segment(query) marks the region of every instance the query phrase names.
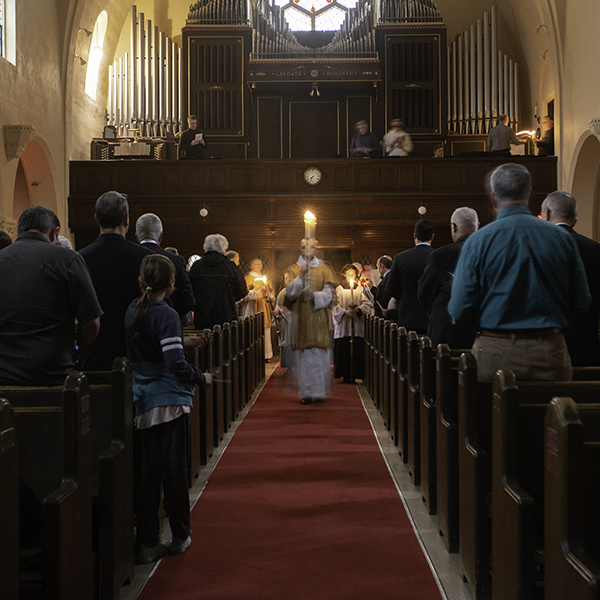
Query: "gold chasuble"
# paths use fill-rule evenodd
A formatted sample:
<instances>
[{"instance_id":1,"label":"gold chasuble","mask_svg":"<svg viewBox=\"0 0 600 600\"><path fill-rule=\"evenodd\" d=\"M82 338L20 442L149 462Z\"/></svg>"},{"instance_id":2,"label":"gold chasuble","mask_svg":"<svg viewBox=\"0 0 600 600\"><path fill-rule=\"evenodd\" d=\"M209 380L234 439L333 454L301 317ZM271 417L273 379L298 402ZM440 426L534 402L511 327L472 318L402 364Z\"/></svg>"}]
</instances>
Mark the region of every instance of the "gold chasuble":
<instances>
[{"instance_id":1,"label":"gold chasuble","mask_svg":"<svg viewBox=\"0 0 600 600\"><path fill-rule=\"evenodd\" d=\"M253 307L253 314L258 314L262 312L264 316L264 329L271 329L271 306L268 300L272 294L268 283L259 278L263 276L251 271L245 278L247 286L254 285L253 293L260 290L266 292L267 296L263 296L250 300Z\"/></svg>"},{"instance_id":2,"label":"gold chasuble","mask_svg":"<svg viewBox=\"0 0 600 600\"><path fill-rule=\"evenodd\" d=\"M329 320L327 308L314 310L314 300L306 301L300 298L291 304L297 318L293 320L291 340L293 350L305 350L311 348L321 348L328 349L330 345ZM329 267L320 262L319 265L310 269L306 276L306 280L309 288L316 292L322 291L327 284L334 285L334 278ZM294 263L288 270L294 278L300 274L299 267Z\"/></svg>"}]
</instances>

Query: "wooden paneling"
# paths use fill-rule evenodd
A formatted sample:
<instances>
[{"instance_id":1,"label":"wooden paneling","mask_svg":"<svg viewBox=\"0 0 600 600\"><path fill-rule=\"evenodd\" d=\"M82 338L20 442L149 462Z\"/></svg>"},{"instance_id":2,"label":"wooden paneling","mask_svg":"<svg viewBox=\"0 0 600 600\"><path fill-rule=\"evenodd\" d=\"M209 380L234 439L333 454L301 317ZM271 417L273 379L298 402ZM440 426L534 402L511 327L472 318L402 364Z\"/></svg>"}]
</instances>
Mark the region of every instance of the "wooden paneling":
<instances>
[{"instance_id":1,"label":"wooden paneling","mask_svg":"<svg viewBox=\"0 0 600 600\"><path fill-rule=\"evenodd\" d=\"M470 206L477 210L483 225L492 219L484 184L485 177L492 168L507 161L490 154L480 158L415 159L241 160L166 161L83 161L70 163L69 226L75 234L76 249L80 249L95 240L99 232L93 217L95 200L104 192L113 189L129 194L131 224L129 238L133 239L135 221L144 212L154 212L162 218L165 230L163 245L173 245L184 255L201 254L204 236L217 232L227 236L231 247L247 258L260 254L268 257L277 278L282 277L281 265L298 252L299 241L304 235L303 214L308 208L318 216L317 234L323 253L338 251L354 260L367 253L374 259L383 254L393 255L412 246L412 235L421 204L427 208L426 216L436 227L435 248L451 242L449 223L452 212L460 206ZM556 188L556 158L514 157L513 161L524 165L532 172L534 196L530 204L532 211L537 215L542 199ZM303 181L304 170L315 165L324 173L321 183L312 187ZM204 219L198 214L202 207L209 211Z\"/></svg>"},{"instance_id":2,"label":"wooden paneling","mask_svg":"<svg viewBox=\"0 0 600 600\"><path fill-rule=\"evenodd\" d=\"M334 157L340 154L339 141L339 103L330 101L298 101L290 103L290 157L297 159Z\"/></svg>"},{"instance_id":3,"label":"wooden paneling","mask_svg":"<svg viewBox=\"0 0 600 600\"><path fill-rule=\"evenodd\" d=\"M282 97L258 97L257 103L258 158L265 159L277 159L284 158L283 149L283 128Z\"/></svg>"}]
</instances>

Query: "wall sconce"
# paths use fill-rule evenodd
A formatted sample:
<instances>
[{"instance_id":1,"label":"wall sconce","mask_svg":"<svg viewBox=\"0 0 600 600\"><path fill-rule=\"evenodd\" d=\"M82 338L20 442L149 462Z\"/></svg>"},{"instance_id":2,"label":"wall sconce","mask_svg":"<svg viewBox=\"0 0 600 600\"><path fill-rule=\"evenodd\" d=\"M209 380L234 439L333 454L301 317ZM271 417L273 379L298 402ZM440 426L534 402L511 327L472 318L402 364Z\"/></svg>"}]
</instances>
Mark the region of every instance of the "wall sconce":
<instances>
[{"instance_id":1,"label":"wall sconce","mask_svg":"<svg viewBox=\"0 0 600 600\"><path fill-rule=\"evenodd\" d=\"M543 23L538 26L538 27L533 29L533 31L537 34L539 34L542 28L546 28L547 30L547 27L545 23Z\"/></svg>"},{"instance_id":2,"label":"wall sconce","mask_svg":"<svg viewBox=\"0 0 600 600\"><path fill-rule=\"evenodd\" d=\"M309 94L309 96L314 97L315 95L318 97L322 96L319 90L317 81L312 83L312 88Z\"/></svg>"},{"instance_id":3,"label":"wall sconce","mask_svg":"<svg viewBox=\"0 0 600 600\"><path fill-rule=\"evenodd\" d=\"M597 138L600 143L600 118L594 118L589 122L588 126L593 135Z\"/></svg>"},{"instance_id":4,"label":"wall sconce","mask_svg":"<svg viewBox=\"0 0 600 600\"><path fill-rule=\"evenodd\" d=\"M550 51L549 47L548 49L547 49L543 52L542 57L541 55L542 60L546 60L546 57L547 55Z\"/></svg>"},{"instance_id":5,"label":"wall sconce","mask_svg":"<svg viewBox=\"0 0 600 600\"><path fill-rule=\"evenodd\" d=\"M199 213L202 218L206 218L208 215L209 214L207 209L204 207L200 209Z\"/></svg>"},{"instance_id":6,"label":"wall sconce","mask_svg":"<svg viewBox=\"0 0 600 600\"><path fill-rule=\"evenodd\" d=\"M78 31L79 32L85 32L86 36L89 37L92 35L92 31L89 30L85 28L81 27L80 27Z\"/></svg>"},{"instance_id":7,"label":"wall sconce","mask_svg":"<svg viewBox=\"0 0 600 600\"><path fill-rule=\"evenodd\" d=\"M75 54L74 58L79 59L81 67L87 64L87 61L81 56L77 54Z\"/></svg>"},{"instance_id":8,"label":"wall sconce","mask_svg":"<svg viewBox=\"0 0 600 600\"><path fill-rule=\"evenodd\" d=\"M423 204L422 204L418 207L417 211L419 215L423 217L427 212L427 207Z\"/></svg>"}]
</instances>

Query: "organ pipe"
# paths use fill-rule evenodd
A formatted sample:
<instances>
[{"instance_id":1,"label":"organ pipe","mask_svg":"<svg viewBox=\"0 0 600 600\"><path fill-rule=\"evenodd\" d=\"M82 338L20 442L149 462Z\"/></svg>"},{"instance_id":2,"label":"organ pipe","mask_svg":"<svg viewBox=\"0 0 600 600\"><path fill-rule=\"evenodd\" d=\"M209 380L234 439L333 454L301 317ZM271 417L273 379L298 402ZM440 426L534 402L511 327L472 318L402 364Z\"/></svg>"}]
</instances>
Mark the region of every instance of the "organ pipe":
<instances>
[{"instance_id":1,"label":"organ pipe","mask_svg":"<svg viewBox=\"0 0 600 600\"><path fill-rule=\"evenodd\" d=\"M478 20L460 35L448 46L448 53L451 58L448 62L448 120L451 131L457 133L484 134L497 124L498 114L509 114L512 128L518 128L519 117L517 64L497 48L497 7L492 7L489 13L484 13L483 18Z\"/></svg>"},{"instance_id":2,"label":"organ pipe","mask_svg":"<svg viewBox=\"0 0 600 600\"><path fill-rule=\"evenodd\" d=\"M141 135L152 136L164 136L167 132L178 133L182 127L182 74L181 49L154 26L150 20L144 20L144 13L138 13L134 4L131 11L130 52L119 58L109 68L109 90L107 102L107 124L115 125L119 136L128 136L131 129L139 129Z\"/></svg>"}]
</instances>

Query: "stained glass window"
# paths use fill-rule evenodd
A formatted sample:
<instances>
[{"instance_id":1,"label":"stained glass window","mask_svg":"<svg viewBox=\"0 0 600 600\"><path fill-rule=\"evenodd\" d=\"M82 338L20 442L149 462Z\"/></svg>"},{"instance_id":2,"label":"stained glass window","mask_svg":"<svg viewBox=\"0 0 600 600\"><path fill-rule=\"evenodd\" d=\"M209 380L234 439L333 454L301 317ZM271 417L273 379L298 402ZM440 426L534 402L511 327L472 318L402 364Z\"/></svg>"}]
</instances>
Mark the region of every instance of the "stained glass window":
<instances>
[{"instance_id":1,"label":"stained glass window","mask_svg":"<svg viewBox=\"0 0 600 600\"><path fill-rule=\"evenodd\" d=\"M342 24L349 9L356 7L358 0L273 0L274 5L282 7L287 22L292 31L334 31L339 29Z\"/></svg>"}]
</instances>

